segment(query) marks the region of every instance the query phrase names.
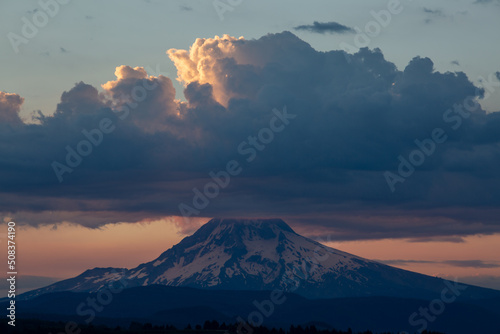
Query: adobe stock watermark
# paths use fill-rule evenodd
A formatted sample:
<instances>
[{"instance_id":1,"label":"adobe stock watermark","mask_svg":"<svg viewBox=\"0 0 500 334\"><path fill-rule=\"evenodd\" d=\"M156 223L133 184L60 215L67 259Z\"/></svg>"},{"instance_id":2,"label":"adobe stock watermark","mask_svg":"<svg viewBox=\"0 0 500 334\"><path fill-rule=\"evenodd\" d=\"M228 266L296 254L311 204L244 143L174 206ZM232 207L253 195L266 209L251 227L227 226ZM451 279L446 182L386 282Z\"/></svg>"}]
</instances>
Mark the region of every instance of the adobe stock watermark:
<instances>
[{"instance_id":1,"label":"adobe stock watermark","mask_svg":"<svg viewBox=\"0 0 500 334\"><path fill-rule=\"evenodd\" d=\"M445 143L448 139L448 135L446 130L440 127L437 127L433 129L428 137L421 140L417 139L414 141L416 148L410 152L407 156L399 155L398 157L399 163L397 172L385 171L383 175L389 187L390 191L395 193L397 183L404 183L408 178L412 176L418 167L423 165L427 159L435 153L438 145ZM472 113L479 109L480 105L475 96L467 96L461 104L456 104L451 108L445 111L442 116L443 122L454 131L458 130L464 122L464 119L468 119ZM498 77L498 73L491 73L487 80L483 77L479 77L479 80L482 84L482 88L486 91L483 100L488 99L496 90L500 85L499 81L493 79Z\"/></svg>"},{"instance_id":2,"label":"adobe stock watermark","mask_svg":"<svg viewBox=\"0 0 500 334\"><path fill-rule=\"evenodd\" d=\"M251 303L255 306L256 310L249 313L246 320L239 316L237 318L238 325L237 330L237 334L253 334L253 327L258 327L263 325L265 318L269 318L274 314L276 307L285 303L286 299L285 291L288 292L295 292L300 286L302 281L307 280L309 276L313 274L317 269L320 263L327 260L330 255L327 251L323 250L325 254L321 254L321 246L319 245L315 247L313 257L308 257L304 259L301 266L294 266L291 270L287 269L282 277L282 282L287 286L283 289L275 289L270 292L269 298L261 301L255 300ZM327 241L330 241L330 236L328 236Z\"/></svg>"},{"instance_id":3,"label":"adobe stock watermark","mask_svg":"<svg viewBox=\"0 0 500 334\"><path fill-rule=\"evenodd\" d=\"M231 160L226 163L224 170L221 170L216 173L212 171L209 174L210 180L200 190L196 187L192 188L193 194L192 204L181 203L178 207L183 218L187 218L195 215L199 215L201 211L208 207L210 201L218 196L221 189L225 189L229 185L231 178L240 175L243 170L242 163L236 160ZM269 122L269 127L265 127L259 130L257 135L251 135L237 146L237 152L242 156L246 157L245 161L249 163L256 159L258 152L263 151L274 139L276 134L282 132L285 128L296 115L288 113L285 105L282 111L275 109L272 110L273 115Z\"/></svg>"},{"instance_id":4,"label":"adobe stock watermark","mask_svg":"<svg viewBox=\"0 0 500 334\"><path fill-rule=\"evenodd\" d=\"M419 327L417 332L421 333L428 328L428 324L434 322L439 315L443 314L446 308L446 305L455 302L457 298L461 295L463 291L467 289L466 285L457 284L456 279L452 284L449 280L444 280L445 288L441 291L440 298L433 299L428 305L427 307L419 307L418 312L415 312L410 315L408 320L410 325L414 327Z\"/></svg>"},{"instance_id":5,"label":"adobe stock watermark","mask_svg":"<svg viewBox=\"0 0 500 334\"><path fill-rule=\"evenodd\" d=\"M218 15L220 20L223 21L224 19L224 13L231 11L231 12L244 1L242 0L214 0L213 2L213 6Z\"/></svg>"},{"instance_id":6,"label":"adobe stock watermark","mask_svg":"<svg viewBox=\"0 0 500 334\"><path fill-rule=\"evenodd\" d=\"M355 53L358 49L369 46L374 38L378 37L384 29L390 25L394 16L398 15L404 11L404 5L398 0L389 0L387 3L386 8L377 11L373 10L370 11L370 15L372 16L373 20L368 21L363 28L356 26L354 28L356 34L353 39L353 45L345 42L340 43L340 48L347 53ZM348 63L351 60L347 57ZM406 1L410 2L413 0L408 0Z\"/></svg>"},{"instance_id":7,"label":"adobe stock watermark","mask_svg":"<svg viewBox=\"0 0 500 334\"><path fill-rule=\"evenodd\" d=\"M69 145L65 146L66 151L65 164L58 161L52 161L51 166L59 182L62 183L64 174L73 172L83 161L83 159L91 154L95 148L102 144L106 134L110 134L116 129L116 125L111 118L103 117L96 126L95 128L89 130L85 129L81 131L83 138L73 147ZM158 87L158 82L149 78L144 78L130 90L130 95L121 96L121 107L112 110L117 116L122 121L128 118L130 111L135 109L148 97L149 93ZM151 77L159 77L159 66L157 64L155 73ZM152 68L148 67L145 69L149 72Z\"/></svg>"},{"instance_id":8,"label":"adobe stock watermark","mask_svg":"<svg viewBox=\"0 0 500 334\"><path fill-rule=\"evenodd\" d=\"M7 33L7 38L10 43L12 48L16 54L20 52L19 48L22 44L26 44L38 35L40 29L44 28L49 22L53 18L60 12L61 5L66 5L72 0L39 0L38 3L39 8L36 8L33 12L31 19L25 16L21 18L23 24L21 28L20 35L11 31Z\"/></svg>"}]
</instances>

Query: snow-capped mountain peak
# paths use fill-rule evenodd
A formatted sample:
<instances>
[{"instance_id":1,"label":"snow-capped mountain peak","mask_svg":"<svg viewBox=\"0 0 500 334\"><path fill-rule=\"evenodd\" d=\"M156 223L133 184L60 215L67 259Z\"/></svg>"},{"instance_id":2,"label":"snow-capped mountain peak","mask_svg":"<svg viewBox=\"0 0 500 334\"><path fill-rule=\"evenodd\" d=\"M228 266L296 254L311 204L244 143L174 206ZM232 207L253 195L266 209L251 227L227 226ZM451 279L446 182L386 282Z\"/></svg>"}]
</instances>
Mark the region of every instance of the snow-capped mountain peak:
<instances>
[{"instance_id":1,"label":"snow-capped mountain peak","mask_svg":"<svg viewBox=\"0 0 500 334\"><path fill-rule=\"evenodd\" d=\"M23 298L29 298L44 293L56 291L96 291L117 280L125 280L128 287L152 285L182 286L209 289L242 290L268 290L279 289L287 291L293 291L306 297L317 298L378 295L415 297L434 296L442 290L443 280L391 267L328 247L298 234L281 219L212 219L194 233L163 253L157 258L132 269L97 268L89 270L78 276L25 294Z\"/></svg>"}]
</instances>

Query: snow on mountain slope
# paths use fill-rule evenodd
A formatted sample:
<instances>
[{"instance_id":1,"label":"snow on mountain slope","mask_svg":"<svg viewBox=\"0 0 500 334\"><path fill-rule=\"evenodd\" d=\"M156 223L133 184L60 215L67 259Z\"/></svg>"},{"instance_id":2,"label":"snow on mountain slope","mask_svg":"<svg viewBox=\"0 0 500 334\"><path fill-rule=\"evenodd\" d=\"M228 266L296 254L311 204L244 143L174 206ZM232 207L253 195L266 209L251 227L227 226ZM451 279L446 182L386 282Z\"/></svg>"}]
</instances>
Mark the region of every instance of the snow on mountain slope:
<instances>
[{"instance_id":1,"label":"snow on mountain slope","mask_svg":"<svg viewBox=\"0 0 500 334\"><path fill-rule=\"evenodd\" d=\"M96 268L85 272L79 276L24 294L22 298L30 298L44 293L58 291L81 291L94 292L118 280L125 281L128 287L157 284L172 286L184 286L209 289L244 290L264 290L281 289L294 292L310 298L349 297L358 296L389 296L433 298L439 294L445 286L444 280L399 269L361 258L323 245L297 234L283 221L279 219L254 220L242 219L212 219L192 235L187 237L152 261L131 269ZM492 290L473 287L463 294L471 298L490 294Z\"/></svg>"},{"instance_id":2,"label":"snow on mountain slope","mask_svg":"<svg viewBox=\"0 0 500 334\"><path fill-rule=\"evenodd\" d=\"M185 239L153 261L144 264L132 270L128 277L140 279L141 274L148 273L137 283L142 285L146 284L158 284L207 288L252 289L292 288L299 276L307 273L307 277L301 278L311 282L320 281L325 274L335 274L343 272L354 272L360 265L361 258L329 248L297 234L281 220L227 220L213 219L192 236Z\"/></svg>"}]
</instances>

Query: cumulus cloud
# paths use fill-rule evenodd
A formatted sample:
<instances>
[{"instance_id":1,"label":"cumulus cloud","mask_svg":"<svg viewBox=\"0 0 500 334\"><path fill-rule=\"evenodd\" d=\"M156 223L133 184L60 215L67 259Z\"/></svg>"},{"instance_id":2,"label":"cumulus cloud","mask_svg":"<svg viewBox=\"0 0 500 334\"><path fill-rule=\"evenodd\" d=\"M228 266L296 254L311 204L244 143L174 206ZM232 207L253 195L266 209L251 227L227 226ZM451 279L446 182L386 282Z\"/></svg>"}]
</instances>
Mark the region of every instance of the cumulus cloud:
<instances>
[{"instance_id":1,"label":"cumulus cloud","mask_svg":"<svg viewBox=\"0 0 500 334\"><path fill-rule=\"evenodd\" d=\"M0 124L16 125L20 125L23 123L19 115L20 110L22 103L23 105L24 99L16 94L8 93L0 91Z\"/></svg>"},{"instance_id":2,"label":"cumulus cloud","mask_svg":"<svg viewBox=\"0 0 500 334\"><path fill-rule=\"evenodd\" d=\"M189 51L185 50L170 49L166 52L176 67L178 75L177 80L186 85L196 81L199 84L209 84L213 87L214 99L220 103L227 104L228 99L235 96L228 95L227 89L225 89L224 84L228 77L229 73L222 73L221 63L225 60L229 61L233 59L236 61L241 60L242 56L240 52L236 52L238 40L243 42L243 37L237 38L227 35L223 35L223 37L215 36L215 38L208 38L204 39L200 38L196 39L195 43L191 46Z\"/></svg>"},{"instance_id":3,"label":"cumulus cloud","mask_svg":"<svg viewBox=\"0 0 500 334\"><path fill-rule=\"evenodd\" d=\"M116 80L108 82L100 86L105 90L104 94L113 102L113 108L120 111L122 118L128 118L140 128L147 132L165 131L169 129L170 119L178 116L180 107L178 102L174 101L175 95L175 90L170 79L162 75L156 77L152 76L148 76L145 69L141 67L133 67L123 65L116 68L115 74ZM141 109L136 108L140 103Z\"/></svg>"},{"instance_id":4,"label":"cumulus cloud","mask_svg":"<svg viewBox=\"0 0 500 334\"><path fill-rule=\"evenodd\" d=\"M293 28L296 30L301 30L306 31L323 34L326 33L341 33L339 34L348 33L354 33L355 31L354 29L336 22L330 21L332 22L322 22L314 21L312 25L300 25Z\"/></svg>"},{"instance_id":5,"label":"cumulus cloud","mask_svg":"<svg viewBox=\"0 0 500 334\"><path fill-rule=\"evenodd\" d=\"M386 59L381 50L364 48L353 54L337 51L319 52L288 31L252 40L227 36L197 39L189 50L170 49L166 52L177 68L178 80L184 84L184 101L176 100L171 80L164 76L149 76L142 67L119 66L116 70L116 79L97 88L81 82L63 93L53 116L39 115L39 124L21 124L4 133L0 153L0 211L18 218L20 223L42 224L60 219L94 227L109 223L179 215L179 203L193 204L194 188L201 189L211 180L209 173L224 170L229 160L237 160L243 170L198 215L206 217L220 216L283 217L296 227L305 224L330 233L338 240L390 238L457 238L473 234L499 233L500 181L496 168L500 163L500 113L487 113L479 107L454 130L443 118L443 114L470 97L475 101L485 96L485 91L475 86L463 72L436 72L431 58L416 57L402 70ZM415 140L428 138L436 127L443 128L449 138L392 194L383 173L398 170L399 155L406 156L416 148ZM256 158L251 162L237 150L240 144L269 126L275 108L281 110L285 107L296 117L261 150L256 150ZM61 184L53 169L54 162L67 165L68 154L89 137L90 132L98 144L70 171L66 170ZM1 103L1 115L15 115L22 101L18 97L17 102ZM110 132L99 137L96 132L104 118ZM65 216L50 220L48 212L63 212ZM11 122L1 117L1 127Z\"/></svg>"}]
</instances>

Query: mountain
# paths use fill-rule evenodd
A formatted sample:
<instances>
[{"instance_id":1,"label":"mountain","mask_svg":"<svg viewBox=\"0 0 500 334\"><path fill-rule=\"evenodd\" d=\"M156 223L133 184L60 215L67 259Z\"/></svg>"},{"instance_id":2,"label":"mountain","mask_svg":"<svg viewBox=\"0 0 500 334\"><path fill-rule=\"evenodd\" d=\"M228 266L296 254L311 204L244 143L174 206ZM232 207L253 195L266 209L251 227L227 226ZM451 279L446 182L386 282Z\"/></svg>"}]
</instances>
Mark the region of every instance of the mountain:
<instances>
[{"instance_id":1,"label":"mountain","mask_svg":"<svg viewBox=\"0 0 500 334\"><path fill-rule=\"evenodd\" d=\"M440 298L443 289L453 289L455 283L441 279L399 269L334 249L297 234L281 219L213 219L193 233L152 261L132 269L116 268L97 268L86 271L80 275L22 295L19 299L29 299L46 293L63 291L82 292L95 292L119 281L130 287L157 285L222 290L269 290L278 289L292 292L307 298L330 298L379 296L427 299ZM457 290L461 300L470 300L500 297L500 291L460 284L461 288Z\"/></svg>"}]
</instances>

